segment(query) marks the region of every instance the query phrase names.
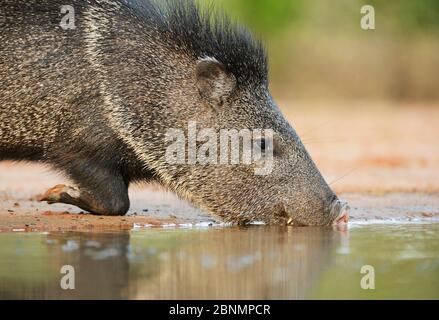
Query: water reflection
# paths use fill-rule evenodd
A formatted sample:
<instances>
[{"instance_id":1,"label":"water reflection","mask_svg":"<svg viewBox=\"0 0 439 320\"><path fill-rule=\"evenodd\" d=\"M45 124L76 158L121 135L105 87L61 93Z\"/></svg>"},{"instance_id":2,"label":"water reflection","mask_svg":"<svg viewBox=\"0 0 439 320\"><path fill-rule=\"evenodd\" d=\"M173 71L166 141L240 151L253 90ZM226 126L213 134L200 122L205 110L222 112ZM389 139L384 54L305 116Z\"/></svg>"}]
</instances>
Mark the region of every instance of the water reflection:
<instances>
[{"instance_id":1,"label":"water reflection","mask_svg":"<svg viewBox=\"0 0 439 320\"><path fill-rule=\"evenodd\" d=\"M196 299L201 297L208 299L290 299L305 298L323 270L330 264L335 246L339 243L340 233L330 229L280 228L266 228L254 227L254 228L175 233L161 233L160 239L154 239L154 235L143 233L135 236L134 241L148 243L146 254L136 251L134 255L138 259L151 261L151 270L143 275L144 269L132 262L133 270L139 279L137 294L137 298L154 299L166 298L171 299ZM167 246L158 247L164 236L167 238Z\"/></svg>"},{"instance_id":2,"label":"water reflection","mask_svg":"<svg viewBox=\"0 0 439 320\"><path fill-rule=\"evenodd\" d=\"M339 231L328 228L303 228L265 227L202 229L151 229L138 231L114 233L54 233L46 234L30 233L0 234L0 299L78 299L264 299L349 298L439 298L439 224L426 225L384 226L358 226L346 231ZM371 292L360 289L360 268L366 264L375 266L377 288ZM75 268L76 290L62 290L60 286L61 275L60 270L63 265L70 265Z\"/></svg>"},{"instance_id":3,"label":"water reflection","mask_svg":"<svg viewBox=\"0 0 439 320\"><path fill-rule=\"evenodd\" d=\"M64 298L68 299L85 298L115 299L126 298L166 299L231 298L265 299L286 298L304 298L318 278L321 271L331 263L334 247L339 242L340 234L330 229L305 229L252 227L243 229L228 228L203 230L151 230L121 233L64 233L36 234L2 234L0 254L3 262L0 271L0 299L29 298ZM61 275L60 270L63 265L72 265L75 269L76 290L62 290L60 286Z\"/></svg>"},{"instance_id":4,"label":"water reflection","mask_svg":"<svg viewBox=\"0 0 439 320\"><path fill-rule=\"evenodd\" d=\"M0 299L13 299L17 298L32 299L71 299L84 298L115 299L127 297L127 289L129 285L129 278L130 266L126 254L130 239L129 233L55 233L47 235L33 234L23 235L9 234L1 235L1 247L0 252L2 263L0 270ZM60 282L63 275L59 271L63 265L72 265L75 269L75 290L61 290Z\"/></svg>"}]
</instances>

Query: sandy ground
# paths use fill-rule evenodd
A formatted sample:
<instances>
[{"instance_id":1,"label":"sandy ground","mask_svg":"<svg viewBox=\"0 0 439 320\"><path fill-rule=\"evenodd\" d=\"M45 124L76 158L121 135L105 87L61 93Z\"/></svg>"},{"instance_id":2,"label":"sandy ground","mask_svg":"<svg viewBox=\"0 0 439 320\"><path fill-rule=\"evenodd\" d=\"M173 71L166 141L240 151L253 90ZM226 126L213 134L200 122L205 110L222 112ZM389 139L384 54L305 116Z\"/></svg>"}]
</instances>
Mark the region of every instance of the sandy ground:
<instances>
[{"instance_id":1,"label":"sandy ground","mask_svg":"<svg viewBox=\"0 0 439 320\"><path fill-rule=\"evenodd\" d=\"M327 107L323 104L308 105L298 102L282 104L286 115L298 132L326 179L340 196L351 204L351 223L370 221L404 221L435 220L439 219L439 128L437 121L439 117L439 109L417 104L410 104L396 107L392 105L357 103L347 106ZM129 229L146 225L163 226L195 224L214 221L210 216L155 185L149 186L135 186L130 189L131 209L125 217L101 217L83 213L75 207L66 205L49 205L36 201L37 196L56 184L69 182L63 177L40 165L8 162L1 162L0 167L0 231L102 230L113 229Z\"/></svg>"}]
</instances>

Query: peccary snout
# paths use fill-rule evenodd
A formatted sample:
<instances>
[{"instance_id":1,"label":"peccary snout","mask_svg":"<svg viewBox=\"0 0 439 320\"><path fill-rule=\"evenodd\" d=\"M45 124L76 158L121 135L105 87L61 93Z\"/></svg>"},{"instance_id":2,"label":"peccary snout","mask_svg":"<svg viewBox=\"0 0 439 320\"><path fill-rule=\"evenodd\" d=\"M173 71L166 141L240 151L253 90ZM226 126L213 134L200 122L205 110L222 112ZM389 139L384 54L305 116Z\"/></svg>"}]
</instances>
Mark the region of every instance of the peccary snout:
<instances>
[{"instance_id":1,"label":"peccary snout","mask_svg":"<svg viewBox=\"0 0 439 320\"><path fill-rule=\"evenodd\" d=\"M316 225L330 225L328 224L337 225L346 224L349 219L349 205L345 202L340 201L335 195L333 200L328 207L328 210L324 210L313 215L312 219ZM300 226L309 225L313 225L313 223L310 223L309 219L305 219L308 221L300 221L295 213L286 211L289 216L287 223L289 225Z\"/></svg>"},{"instance_id":2,"label":"peccary snout","mask_svg":"<svg viewBox=\"0 0 439 320\"><path fill-rule=\"evenodd\" d=\"M345 202L339 201L341 200L335 199L331 205L331 216L336 217L334 221L333 220L333 224L340 224L347 223L349 219L349 205Z\"/></svg>"},{"instance_id":3,"label":"peccary snout","mask_svg":"<svg viewBox=\"0 0 439 320\"><path fill-rule=\"evenodd\" d=\"M283 199L283 206L285 214L288 218L287 225L304 226L326 226L336 224L347 223L349 218L348 212L349 208L348 204L340 200L328 185L293 129L291 129L292 133L290 143L296 147L290 150L289 162L292 167L286 169L284 174L288 176L288 180L285 184L285 195Z\"/></svg>"}]
</instances>

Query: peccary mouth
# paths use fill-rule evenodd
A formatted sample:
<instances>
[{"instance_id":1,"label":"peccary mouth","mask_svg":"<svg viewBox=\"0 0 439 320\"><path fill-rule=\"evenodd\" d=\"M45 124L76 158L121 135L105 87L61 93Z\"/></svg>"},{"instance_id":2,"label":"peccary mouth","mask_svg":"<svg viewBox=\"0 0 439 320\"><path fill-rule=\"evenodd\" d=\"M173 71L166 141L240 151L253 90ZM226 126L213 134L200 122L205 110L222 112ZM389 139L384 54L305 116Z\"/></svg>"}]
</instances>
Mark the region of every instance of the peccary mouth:
<instances>
[{"instance_id":1,"label":"peccary mouth","mask_svg":"<svg viewBox=\"0 0 439 320\"><path fill-rule=\"evenodd\" d=\"M347 224L349 220L349 212L350 208L348 204L337 199L331 204L330 215L336 218L333 221L332 225L336 225Z\"/></svg>"},{"instance_id":2,"label":"peccary mouth","mask_svg":"<svg viewBox=\"0 0 439 320\"><path fill-rule=\"evenodd\" d=\"M291 217L290 217L287 222L287 225L290 226L307 226L304 224L300 223L296 221Z\"/></svg>"},{"instance_id":3,"label":"peccary mouth","mask_svg":"<svg viewBox=\"0 0 439 320\"><path fill-rule=\"evenodd\" d=\"M332 202L332 203L329 209L328 222L321 224L324 225L340 225L347 224L349 220L349 212L350 208L348 204L337 199ZM287 217L286 224L289 226L307 226L307 224L299 221L293 217L295 216L288 215ZM286 214L288 212L285 210Z\"/></svg>"}]
</instances>

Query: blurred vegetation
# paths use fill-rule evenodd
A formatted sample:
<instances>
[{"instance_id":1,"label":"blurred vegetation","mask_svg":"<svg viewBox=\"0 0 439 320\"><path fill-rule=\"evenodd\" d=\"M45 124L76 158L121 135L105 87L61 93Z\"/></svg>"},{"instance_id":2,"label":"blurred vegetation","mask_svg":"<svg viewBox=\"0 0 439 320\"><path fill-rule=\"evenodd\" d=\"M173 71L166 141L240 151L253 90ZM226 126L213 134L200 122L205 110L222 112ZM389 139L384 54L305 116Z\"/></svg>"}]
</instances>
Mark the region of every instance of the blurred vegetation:
<instances>
[{"instance_id":1,"label":"blurred vegetation","mask_svg":"<svg viewBox=\"0 0 439 320\"><path fill-rule=\"evenodd\" d=\"M396 31L413 33L414 32L420 32L439 31L439 1L435 0L421 0L417 1L405 0L392 1L378 0L370 0L369 3L374 6L379 7L382 11L381 18L388 18L393 27Z\"/></svg>"},{"instance_id":2,"label":"blurred vegetation","mask_svg":"<svg viewBox=\"0 0 439 320\"><path fill-rule=\"evenodd\" d=\"M236 18L249 26L257 33L265 36L266 37L272 36L289 28L292 24L297 22L300 18L303 5L303 0L290 1L286 0L275 1L271 0L222 0L224 8L231 12Z\"/></svg>"},{"instance_id":3,"label":"blurred vegetation","mask_svg":"<svg viewBox=\"0 0 439 320\"><path fill-rule=\"evenodd\" d=\"M224 8L240 20L252 28L260 33L268 36L278 32L298 22L300 18L306 15L306 11L312 10L313 7L324 7L334 12L330 13L331 18L336 16L342 20L351 19L344 14L359 12L360 7L367 4L374 7L379 18L387 21L396 31L413 32L421 32L439 29L439 1L435 0L422 0L418 1L408 0L387 1L389 0L371 0L367 1L353 0L338 0L329 2L321 0L313 1L293 0L217 0Z\"/></svg>"},{"instance_id":4,"label":"blurred vegetation","mask_svg":"<svg viewBox=\"0 0 439 320\"><path fill-rule=\"evenodd\" d=\"M278 99L336 99L435 101L439 99L439 75L439 0L400 0L396 1L380 0L336 0L332 1L320 0L311 1L293 0L217 0L214 5L223 9L241 23L249 28L265 42L270 56L271 82L272 91ZM361 30L360 23L362 16L360 10L363 5L372 5L375 10L375 30ZM212 0L198 0L209 4Z\"/></svg>"}]
</instances>

